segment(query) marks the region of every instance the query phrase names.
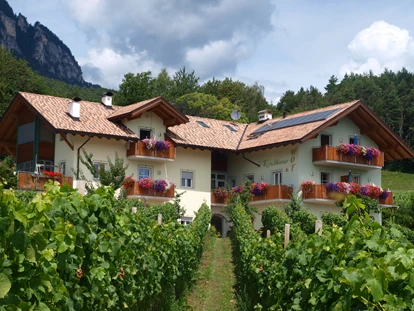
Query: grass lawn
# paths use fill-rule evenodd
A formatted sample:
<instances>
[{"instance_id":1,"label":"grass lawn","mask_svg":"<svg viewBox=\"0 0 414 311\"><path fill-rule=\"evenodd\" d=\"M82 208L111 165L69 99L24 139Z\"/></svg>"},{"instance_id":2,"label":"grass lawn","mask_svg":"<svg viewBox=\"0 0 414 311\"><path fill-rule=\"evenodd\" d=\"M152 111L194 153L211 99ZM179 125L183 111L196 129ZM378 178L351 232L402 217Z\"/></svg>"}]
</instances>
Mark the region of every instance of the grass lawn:
<instances>
[{"instance_id":1,"label":"grass lawn","mask_svg":"<svg viewBox=\"0 0 414 311\"><path fill-rule=\"evenodd\" d=\"M382 188L385 189L389 189L393 191L414 191L414 174L410 174L397 172L385 171L383 169L382 174Z\"/></svg>"},{"instance_id":2,"label":"grass lawn","mask_svg":"<svg viewBox=\"0 0 414 311\"><path fill-rule=\"evenodd\" d=\"M200 266L198 279L187 299L187 303L191 310L198 311L237 311L233 288L235 281L233 271L233 266L231 260L231 247L229 238L221 239L210 235L206 240L206 246Z\"/></svg>"}]
</instances>

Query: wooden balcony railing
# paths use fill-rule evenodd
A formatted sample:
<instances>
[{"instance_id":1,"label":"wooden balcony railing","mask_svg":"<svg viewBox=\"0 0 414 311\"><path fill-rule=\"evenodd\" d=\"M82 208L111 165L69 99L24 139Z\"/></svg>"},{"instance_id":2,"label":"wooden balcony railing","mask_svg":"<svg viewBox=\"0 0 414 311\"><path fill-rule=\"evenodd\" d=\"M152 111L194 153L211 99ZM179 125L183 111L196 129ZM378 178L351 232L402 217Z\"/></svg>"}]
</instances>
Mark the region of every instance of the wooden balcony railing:
<instances>
[{"instance_id":1,"label":"wooden balcony railing","mask_svg":"<svg viewBox=\"0 0 414 311\"><path fill-rule=\"evenodd\" d=\"M127 157L134 156L143 156L156 158L169 159L175 159L175 149L172 145L170 148L163 150L149 149L140 141L138 142L130 142L130 146L127 150Z\"/></svg>"},{"instance_id":2,"label":"wooden balcony railing","mask_svg":"<svg viewBox=\"0 0 414 311\"><path fill-rule=\"evenodd\" d=\"M18 171L18 188L26 190L44 190L44 187L48 180L52 180L57 181L62 185L67 184L73 187L73 178L65 176L59 177L53 177L42 175L37 176L30 172Z\"/></svg>"},{"instance_id":3,"label":"wooden balcony railing","mask_svg":"<svg viewBox=\"0 0 414 311\"><path fill-rule=\"evenodd\" d=\"M302 199L304 200L319 199L330 199L334 200L339 198L342 196L337 196L333 193L329 193L326 189L326 185L322 184L318 184L313 186L311 191L302 191ZM386 199L380 198L378 199L378 203L382 205L393 205L393 193L389 191L388 196Z\"/></svg>"},{"instance_id":4,"label":"wooden balcony railing","mask_svg":"<svg viewBox=\"0 0 414 311\"><path fill-rule=\"evenodd\" d=\"M253 202L277 199L283 199L290 200L293 189L293 187L292 186L284 185L270 185L266 191L262 194L258 196L253 196L252 199ZM215 193L212 193L212 203L215 204L226 204L226 202L227 198L223 197L218 197L213 194Z\"/></svg>"},{"instance_id":5,"label":"wooden balcony railing","mask_svg":"<svg viewBox=\"0 0 414 311\"><path fill-rule=\"evenodd\" d=\"M127 196L141 196L156 197L160 197L173 198L174 196L174 190L175 188L173 184L167 191L163 192L157 192L153 189L151 189L143 188L139 187L139 184L136 180L134 187L128 188L127 191Z\"/></svg>"},{"instance_id":6,"label":"wooden balcony railing","mask_svg":"<svg viewBox=\"0 0 414 311\"><path fill-rule=\"evenodd\" d=\"M334 161L352 164L359 164L364 165L371 166L384 167L384 153L382 152L379 156L372 159L368 161L362 156L353 156L345 155L337 151L337 148L333 146L321 146L323 147L313 148L312 151L312 158L313 162L322 161Z\"/></svg>"}]
</instances>

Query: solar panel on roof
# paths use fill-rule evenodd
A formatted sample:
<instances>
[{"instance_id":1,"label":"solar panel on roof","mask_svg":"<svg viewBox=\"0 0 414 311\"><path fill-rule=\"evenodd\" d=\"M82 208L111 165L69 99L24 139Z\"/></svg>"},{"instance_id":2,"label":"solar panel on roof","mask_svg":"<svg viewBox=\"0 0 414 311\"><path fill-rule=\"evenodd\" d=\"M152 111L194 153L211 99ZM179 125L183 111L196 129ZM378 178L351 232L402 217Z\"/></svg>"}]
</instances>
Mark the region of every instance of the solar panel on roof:
<instances>
[{"instance_id":1,"label":"solar panel on roof","mask_svg":"<svg viewBox=\"0 0 414 311\"><path fill-rule=\"evenodd\" d=\"M327 111L319 112L303 116L287 119L282 120L267 124L254 131L252 134L262 133L278 129L309 123L324 120L336 112L340 110L339 108L337 109L332 109Z\"/></svg>"},{"instance_id":2,"label":"solar panel on roof","mask_svg":"<svg viewBox=\"0 0 414 311\"><path fill-rule=\"evenodd\" d=\"M223 125L230 130L234 132L237 132L237 130L231 126L227 124Z\"/></svg>"},{"instance_id":3,"label":"solar panel on roof","mask_svg":"<svg viewBox=\"0 0 414 311\"><path fill-rule=\"evenodd\" d=\"M203 127L208 128L210 128L210 126L208 126L205 122L201 121L195 121L198 123Z\"/></svg>"}]
</instances>

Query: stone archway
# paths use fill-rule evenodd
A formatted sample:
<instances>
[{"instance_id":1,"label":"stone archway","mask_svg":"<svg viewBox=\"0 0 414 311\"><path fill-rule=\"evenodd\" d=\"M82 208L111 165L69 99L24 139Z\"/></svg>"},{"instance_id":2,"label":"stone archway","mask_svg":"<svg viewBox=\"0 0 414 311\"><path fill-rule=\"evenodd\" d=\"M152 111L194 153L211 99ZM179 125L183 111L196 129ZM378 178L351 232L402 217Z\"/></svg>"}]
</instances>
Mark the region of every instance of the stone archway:
<instances>
[{"instance_id":1,"label":"stone archway","mask_svg":"<svg viewBox=\"0 0 414 311\"><path fill-rule=\"evenodd\" d=\"M226 218L221 214L213 214L211 220L211 225L215 227L218 233L219 232L221 236L221 237L226 238L227 236L227 232L229 229L229 224Z\"/></svg>"}]
</instances>

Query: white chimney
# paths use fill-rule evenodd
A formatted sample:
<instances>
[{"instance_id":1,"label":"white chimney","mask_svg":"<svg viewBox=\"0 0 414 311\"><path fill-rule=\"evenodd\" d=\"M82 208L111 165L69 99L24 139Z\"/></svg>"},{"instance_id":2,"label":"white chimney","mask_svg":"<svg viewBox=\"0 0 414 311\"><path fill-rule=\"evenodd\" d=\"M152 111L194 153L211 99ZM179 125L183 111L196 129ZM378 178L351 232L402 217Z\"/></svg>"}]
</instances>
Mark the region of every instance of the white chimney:
<instances>
[{"instance_id":1,"label":"white chimney","mask_svg":"<svg viewBox=\"0 0 414 311\"><path fill-rule=\"evenodd\" d=\"M104 93L101 101L107 108L111 108L112 106L112 99L113 93L111 92L107 92L105 93Z\"/></svg>"},{"instance_id":2,"label":"white chimney","mask_svg":"<svg viewBox=\"0 0 414 311\"><path fill-rule=\"evenodd\" d=\"M263 110L258 112L258 121L261 122L272 119L272 112L269 110Z\"/></svg>"},{"instance_id":3,"label":"white chimney","mask_svg":"<svg viewBox=\"0 0 414 311\"><path fill-rule=\"evenodd\" d=\"M71 117L76 120L79 120L80 116L80 103L81 99L78 97L74 97L72 102L70 103L68 108L68 112Z\"/></svg>"}]
</instances>

